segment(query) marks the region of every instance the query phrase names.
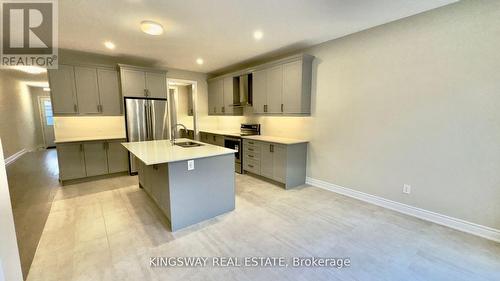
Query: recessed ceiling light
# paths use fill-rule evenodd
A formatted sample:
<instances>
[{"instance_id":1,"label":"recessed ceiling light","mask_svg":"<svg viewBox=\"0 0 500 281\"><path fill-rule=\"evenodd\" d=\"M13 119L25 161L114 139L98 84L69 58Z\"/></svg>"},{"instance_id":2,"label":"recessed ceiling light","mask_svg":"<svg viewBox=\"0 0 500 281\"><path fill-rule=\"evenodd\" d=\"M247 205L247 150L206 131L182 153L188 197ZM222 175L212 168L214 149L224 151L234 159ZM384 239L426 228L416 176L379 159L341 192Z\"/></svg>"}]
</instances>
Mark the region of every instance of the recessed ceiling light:
<instances>
[{"instance_id":1,"label":"recessed ceiling light","mask_svg":"<svg viewBox=\"0 0 500 281\"><path fill-rule=\"evenodd\" d=\"M45 88L44 86L43 91L48 92L50 91L50 88L46 87Z\"/></svg>"},{"instance_id":2,"label":"recessed ceiling light","mask_svg":"<svg viewBox=\"0 0 500 281\"><path fill-rule=\"evenodd\" d=\"M114 47L116 47L114 43L110 41L105 41L104 43L105 47L112 50L116 48Z\"/></svg>"},{"instance_id":3,"label":"recessed ceiling light","mask_svg":"<svg viewBox=\"0 0 500 281\"><path fill-rule=\"evenodd\" d=\"M202 65L204 62L205 61L201 58L198 58L196 61L197 64Z\"/></svg>"},{"instance_id":4,"label":"recessed ceiling light","mask_svg":"<svg viewBox=\"0 0 500 281\"><path fill-rule=\"evenodd\" d=\"M262 39L263 35L263 32L259 30L256 31L255 30L253 35L256 40L258 40Z\"/></svg>"},{"instance_id":5,"label":"recessed ceiling light","mask_svg":"<svg viewBox=\"0 0 500 281\"><path fill-rule=\"evenodd\" d=\"M14 66L13 69L25 72L31 74L37 74L46 73L47 71L47 69L41 67L35 66Z\"/></svg>"},{"instance_id":6,"label":"recessed ceiling light","mask_svg":"<svg viewBox=\"0 0 500 281\"><path fill-rule=\"evenodd\" d=\"M152 21L146 20L141 22L141 29L144 33L152 35L160 35L162 34L164 30L162 25Z\"/></svg>"}]
</instances>

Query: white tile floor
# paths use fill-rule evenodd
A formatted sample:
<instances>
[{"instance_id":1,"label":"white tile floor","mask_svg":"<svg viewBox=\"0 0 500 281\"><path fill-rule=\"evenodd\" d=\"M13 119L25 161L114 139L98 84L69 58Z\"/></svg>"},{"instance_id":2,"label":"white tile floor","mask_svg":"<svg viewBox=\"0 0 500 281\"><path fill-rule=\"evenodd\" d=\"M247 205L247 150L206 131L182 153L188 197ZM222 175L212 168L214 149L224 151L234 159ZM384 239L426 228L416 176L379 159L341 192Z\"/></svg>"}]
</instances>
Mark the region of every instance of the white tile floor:
<instances>
[{"instance_id":1,"label":"white tile floor","mask_svg":"<svg viewBox=\"0 0 500 281\"><path fill-rule=\"evenodd\" d=\"M136 177L121 177L63 187L58 191L44 230L28 277L28 281L73 280L425 280L500 280L500 248L499 244L410 217L313 187L307 187L287 191L264 181L245 175L237 175L237 194L235 211L171 234L168 228L168 221L144 192L138 188ZM148 263L151 256L229 256L234 257L257 256L299 256L350 257L352 265L347 269L276 268L151 268Z\"/></svg>"}]
</instances>

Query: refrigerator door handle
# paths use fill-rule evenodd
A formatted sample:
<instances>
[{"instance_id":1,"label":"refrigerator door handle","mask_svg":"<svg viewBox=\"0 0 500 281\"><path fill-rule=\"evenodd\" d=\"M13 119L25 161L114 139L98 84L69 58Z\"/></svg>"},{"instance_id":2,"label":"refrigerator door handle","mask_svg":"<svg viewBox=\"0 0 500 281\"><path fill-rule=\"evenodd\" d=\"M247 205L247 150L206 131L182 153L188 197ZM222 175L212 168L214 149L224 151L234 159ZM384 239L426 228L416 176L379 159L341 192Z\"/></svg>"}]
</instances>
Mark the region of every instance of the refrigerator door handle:
<instances>
[{"instance_id":1,"label":"refrigerator door handle","mask_svg":"<svg viewBox=\"0 0 500 281\"><path fill-rule=\"evenodd\" d=\"M148 105L148 109L146 113L147 115L147 127L149 140L154 140L155 138L153 128L153 124L152 107L152 103L149 99L147 103Z\"/></svg>"},{"instance_id":2,"label":"refrigerator door handle","mask_svg":"<svg viewBox=\"0 0 500 281\"><path fill-rule=\"evenodd\" d=\"M144 110L145 126L146 140L150 140L149 127L149 119L148 108L148 104L147 100L144 104Z\"/></svg>"}]
</instances>

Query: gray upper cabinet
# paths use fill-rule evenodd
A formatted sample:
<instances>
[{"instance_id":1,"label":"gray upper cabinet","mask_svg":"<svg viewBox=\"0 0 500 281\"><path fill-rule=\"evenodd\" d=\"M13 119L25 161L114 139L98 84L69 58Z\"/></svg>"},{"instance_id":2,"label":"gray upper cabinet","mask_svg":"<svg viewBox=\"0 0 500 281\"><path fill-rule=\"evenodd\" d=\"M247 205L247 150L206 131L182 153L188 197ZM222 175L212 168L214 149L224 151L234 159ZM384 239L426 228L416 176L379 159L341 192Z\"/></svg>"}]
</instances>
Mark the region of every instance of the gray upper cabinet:
<instances>
[{"instance_id":1,"label":"gray upper cabinet","mask_svg":"<svg viewBox=\"0 0 500 281\"><path fill-rule=\"evenodd\" d=\"M51 90L53 110L55 115L121 115L121 100L119 90L118 72L109 67L78 66L60 65L58 70L49 70L49 81Z\"/></svg>"},{"instance_id":2,"label":"gray upper cabinet","mask_svg":"<svg viewBox=\"0 0 500 281\"><path fill-rule=\"evenodd\" d=\"M274 67L267 69L266 77L267 83L266 82L267 104L267 108L266 113L281 113L282 104L283 84L283 65L279 65Z\"/></svg>"},{"instance_id":3,"label":"gray upper cabinet","mask_svg":"<svg viewBox=\"0 0 500 281\"><path fill-rule=\"evenodd\" d=\"M114 70L102 69L97 68L97 72L99 91L100 100L101 104L101 113L105 115L122 115L122 102L119 89L119 85L118 72Z\"/></svg>"},{"instance_id":4,"label":"gray upper cabinet","mask_svg":"<svg viewBox=\"0 0 500 281\"><path fill-rule=\"evenodd\" d=\"M98 84L97 77L97 68L76 66L74 67L75 79L75 84L76 88L78 105L79 113L84 114L96 114L100 113L100 104Z\"/></svg>"},{"instance_id":5,"label":"gray upper cabinet","mask_svg":"<svg viewBox=\"0 0 500 281\"><path fill-rule=\"evenodd\" d=\"M237 80L231 76L230 77L226 77L212 80L208 81L208 111L210 115L242 115L243 111L242 108L232 107L236 99L236 94L238 90L238 85L235 80Z\"/></svg>"},{"instance_id":6,"label":"gray upper cabinet","mask_svg":"<svg viewBox=\"0 0 500 281\"><path fill-rule=\"evenodd\" d=\"M65 65L59 65L58 69L49 69L48 74L51 91L51 98L53 107L53 111L55 115L64 114L75 114L78 112L78 108L76 95L75 82L74 71L73 66Z\"/></svg>"},{"instance_id":7,"label":"gray upper cabinet","mask_svg":"<svg viewBox=\"0 0 500 281\"><path fill-rule=\"evenodd\" d=\"M73 179L82 178L86 176L85 160L84 155L84 151L83 144L77 143L70 143L66 144L57 144L57 153L60 172L60 180L69 180Z\"/></svg>"},{"instance_id":8,"label":"gray upper cabinet","mask_svg":"<svg viewBox=\"0 0 500 281\"><path fill-rule=\"evenodd\" d=\"M107 157L108 167L109 173L114 173L123 172L128 170L128 154L126 150L121 143L123 141L113 141L107 143Z\"/></svg>"},{"instance_id":9,"label":"gray upper cabinet","mask_svg":"<svg viewBox=\"0 0 500 281\"><path fill-rule=\"evenodd\" d=\"M123 96L137 97L167 98L167 87L166 72L143 69L136 67L124 66L120 66L121 91Z\"/></svg>"},{"instance_id":10,"label":"gray upper cabinet","mask_svg":"<svg viewBox=\"0 0 500 281\"><path fill-rule=\"evenodd\" d=\"M121 88L123 96L138 97L142 97L146 96L146 81L145 72L138 70L128 69L122 68L120 69L121 81Z\"/></svg>"},{"instance_id":11,"label":"gray upper cabinet","mask_svg":"<svg viewBox=\"0 0 500 281\"><path fill-rule=\"evenodd\" d=\"M148 92L148 97L161 98L166 98L167 94L167 84L166 77L165 73L164 73L145 72L146 84L146 88Z\"/></svg>"},{"instance_id":12,"label":"gray upper cabinet","mask_svg":"<svg viewBox=\"0 0 500 281\"><path fill-rule=\"evenodd\" d=\"M253 97L253 113L265 113L267 101L267 87L266 83L267 79L267 70L259 70L252 73Z\"/></svg>"},{"instance_id":13,"label":"gray upper cabinet","mask_svg":"<svg viewBox=\"0 0 500 281\"><path fill-rule=\"evenodd\" d=\"M271 62L248 69L225 75L234 77L246 73L252 73L252 106L254 114L285 115L309 115L311 112L311 98L312 68L313 56L304 54L294 56ZM215 78L211 81L217 80L222 78ZM226 89L226 84L223 88Z\"/></svg>"},{"instance_id":14,"label":"gray upper cabinet","mask_svg":"<svg viewBox=\"0 0 500 281\"><path fill-rule=\"evenodd\" d=\"M106 142L90 142L88 143L84 143L85 166L87 172L87 176L92 176L103 175L108 173L108 169L106 147Z\"/></svg>"},{"instance_id":15,"label":"gray upper cabinet","mask_svg":"<svg viewBox=\"0 0 500 281\"><path fill-rule=\"evenodd\" d=\"M217 85L217 81L209 81L208 84L208 114L211 115L216 115L217 113L216 106L217 108L216 99L216 95L217 91L216 89Z\"/></svg>"}]
</instances>

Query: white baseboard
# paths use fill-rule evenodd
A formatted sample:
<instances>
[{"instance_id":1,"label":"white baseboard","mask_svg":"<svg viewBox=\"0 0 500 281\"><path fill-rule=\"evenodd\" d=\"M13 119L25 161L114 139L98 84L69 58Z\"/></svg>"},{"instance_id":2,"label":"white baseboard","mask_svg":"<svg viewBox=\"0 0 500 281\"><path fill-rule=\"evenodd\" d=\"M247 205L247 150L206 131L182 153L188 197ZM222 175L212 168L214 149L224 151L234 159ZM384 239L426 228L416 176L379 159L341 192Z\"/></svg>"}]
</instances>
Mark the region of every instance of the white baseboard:
<instances>
[{"instance_id":1,"label":"white baseboard","mask_svg":"<svg viewBox=\"0 0 500 281\"><path fill-rule=\"evenodd\" d=\"M23 149L10 156L5 159L5 165L7 166L11 164L26 153L30 151L24 148Z\"/></svg>"},{"instance_id":2,"label":"white baseboard","mask_svg":"<svg viewBox=\"0 0 500 281\"><path fill-rule=\"evenodd\" d=\"M306 179L306 183L310 185L334 192L379 206L435 223L485 238L493 241L500 242L500 230L470 222L460 219L433 212L387 199L340 186L321 180L308 177Z\"/></svg>"}]
</instances>

